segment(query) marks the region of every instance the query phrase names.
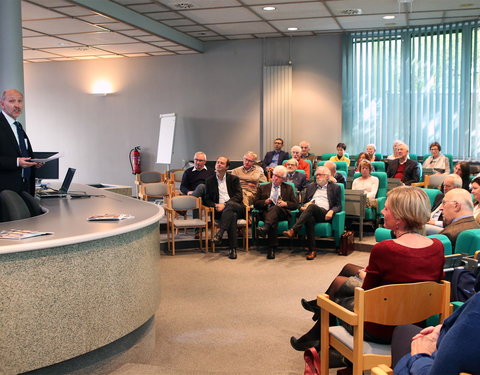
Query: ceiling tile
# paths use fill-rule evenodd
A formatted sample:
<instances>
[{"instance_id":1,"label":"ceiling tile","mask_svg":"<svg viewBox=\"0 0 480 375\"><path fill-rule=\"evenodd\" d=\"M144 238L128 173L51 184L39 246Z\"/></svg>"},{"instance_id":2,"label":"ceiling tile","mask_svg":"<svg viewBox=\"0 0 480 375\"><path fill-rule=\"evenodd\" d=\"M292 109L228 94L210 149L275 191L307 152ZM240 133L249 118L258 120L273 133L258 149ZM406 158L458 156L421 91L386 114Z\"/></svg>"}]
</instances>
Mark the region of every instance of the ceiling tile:
<instances>
[{"instance_id":1,"label":"ceiling tile","mask_svg":"<svg viewBox=\"0 0 480 375\"><path fill-rule=\"evenodd\" d=\"M71 47L79 46L79 44L63 40L62 39L48 36L42 36L38 37L27 37L23 38L23 46L31 48L51 48L60 47L73 46Z\"/></svg>"},{"instance_id":2,"label":"ceiling tile","mask_svg":"<svg viewBox=\"0 0 480 375\"><path fill-rule=\"evenodd\" d=\"M44 0L30 0L30 2L39 4L44 6L47 5L48 5L48 7L53 7L66 6L71 5L71 3L67 1L63 0L48 0L48 2L46 5L46 1Z\"/></svg>"},{"instance_id":3,"label":"ceiling tile","mask_svg":"<svg viewBox=\"0 0 480 375\"><path fill-rule=\"evenodd\" d=\"M92 15L96 14L94 12L88 9L78 6L68 6L64 7L60 7L54 9L57 11L71 16L77 16L75 17L81 16L85 16Z\"/></svg>"},{"instance_id":4,"label":"ceiling tile","mask_svg":"<svg viewBox=\"0 0 480 375\"><path fill-rule=\"evenodd\" d=\"M22 32L23 37L35 36L39 36L43 35L43 34L30 30L24 28L23 27Z\"/></svg>"},{"instance_id":5,"label":"ceiling tile","mask_svg":"<svg viewBox=\"0 0 480 375\"><path fill-rule=\"evenodd\" d=\"M412 20L415 19L429 19L436 18L440 19L444 16L443 15L444 12L439 11L437 12L428 12L410 13L408 14L408 18Z\"/></svg>"},{"instance_id":6,"label":"ceiling tile","mask_svg":"<svg viewBox=\"0 0 480 375\"><path fill-rule=\"evenodd\" d=\"M92 47L89 48L85 47L79 47L75 48L69 47L64 48L54 48L42 49L46 52L63 56L69 56L73 57L82 56L95 56L104 55L106 52Z\"/></svg>"},{"instance_id":7,"label":"ceiling tile","mask_svg":"<svg viewBox=\"0 0 480 375\"><path fill-rule=\"evenodd\" d=\"M82 21L70 18L62 18L62 19L39 21L41 20L36 20L28 21L30 20L23 21L23 26L33 30L49 34L58 34L58 35L70 33L89 32L97 31L101 30L97 27L89 24Z\"/></svg>"},{"instance_id":8,"label":"ceiling tile","mask_svg":"<svg viewBox=\"0 0 480 375\"><path fill-rule=\"evenodd\" d=\"M271 24L279 29L279 31L286 32L289 27L299 27L299 32L306 31L310 31L333 30L340 30L338 25L333 18L316 18L314 19L309 19L287 20L271 21Z\"/></svg>"},{"instance_id":9,"label":"ceiling tile","mask_svg":"<svg viewBox=\"0 0 480 375\"><path fill-rule=\"evenodd\" d=\"M42 51L36 50L24 50L23 53L23 57L24 59L41 58L56 57L56 56L50 53Z\"/></svg>"},{"instance_id":10,"label":"ceiling tile","mask_svg":"<svg viewBox=\"0 0 480 375\"><path fill-rule=\"evenodd\" d=\"M180 13L185 16L194 20L199 23L205 24L220 23L229 22L233 22L256 21L261 19L250 11L245 8L237 7L233 7L231 8L210 9L206 10L199 10L181 11Z\"/></svg>"},{"instance_id":11,"label":"ceiling tile","mask_svg":"<svg viewBox=\"0 0 480 375\"><path fill-rule=\"evenodd\" d=\"M361 15L357 16L339 17L337 19L341 26L346 29L352 29L356 30L361 29L381 28L390 27L401 27L406 26L406 18L405 14L396 14L396 18L393 20L385 20L379 15L369 15L365 16Z\"/></svg>"},{"instance_id":12,"label":"ceiling tile","mask_svg":"<svg viewBox=\"0 0 480 375\"><path fill-rule=\"evenodd\" d=\"M170 20L166 20L162 21L162 23L172 27L179 26L187 26L196 24L194 22L190 20L185 18L181 18L181 19Z\"/></svg>"},{"instance_id":13,"label":"ceiling tile","mask_svg":"<svg viewBox=\"0 0 480 375\"><path fill-rule=\"evenodd\" d=\"M170 55L174 55L176 53L170 52L154 52L150 53L151 55L158 56Z\"/></svg>"},{"instance_id":14,"label":"ceiling tile","mask_svg":"<svg viewBox=\"0 0 480 375\"><path fill-rule=\"evenodd\" d=\"M420 20L410 20L409 23L410 26L418 26L431 25L435 25L441 23L442 23L442 19L424 19Z\"/></svg>"},{"instance_id":15,"label":"ceiling tile","mask_svg":"<svg viewBox=\"0 0 480 375\"><path fill-rule=\"evenodd\" d=\"M144 15L147 16L153 19L158 20L176 19L182 17L178 14L173 12L160 12L156 13L149 13Z\"/></svg>"},{"instance_id":16,"label":"ceiling tile","mask_svg":"<svg viewBox=\"0 0 480 375\"><path fill-rule=\"evenodd\" d=\"M263 38L276 37L281 37L284 35L281 33L265 33L263 34L256 34L255 36L259 38Z\"/></svg>"},{"instance_id":17,"label":"ceiling tile","mask_svg":"<svg viewBox=\"0 0 480 375\"><path fill-rule=\"evenodd\" d=\"M190 26L180 26L175 28L178 30L184 32L200 31L204 31L208 29L200 25L192 25Z\"/></svg>"},{"instance_id":18,"label":"ceiling tile","mask_svg":"<svg viewBox=\"0 0 480 375\"><path fill-rule=\"evenodd\" d=\"M221 41L226 40L226 38L222 36L213 36L211 37L205 37L199 38L200 40L205 41Z\"/></svg>"},{"instance_id":19,"label":"ceiling tile","mask_svg":"<svg viewBox=\"0 0 480 375\"><path fill-rule=\"evenodd\" d=\"M445 10L452 10L457 9L463 4L469 3L474 5L474 7L480 7L480 1L478 0L423 0L414 2L412 6L414 11L432 11L440 9Z\"/></svg>"},{"instance_id":20,"label":"ceiling tile","mask_svg":"<svg viewBox=\"0 0 480 375\"><path fill-rule=\"evenodd\" d=\"M226 37L230 40L243 39L250 39L255 38L255 36L251 34L243 34L239 35L234 35Z\"/></svg>"},{"instance_id":21,"label":"ceiling tile","mask_svg":"<svg viewBox=\"0 0 480 375\"><path fill-rule=\"evenodd\" d=\"M393 0L384 1L372 0L338 0L334 1L326 1L325 3L327 7L331 10L334 15L343 15L342 11L349 9L361 9L363 14L384 14L398 13L399 9L397 1Z\"/></svg>"},{"instance_id":22,"label":"ceiling tile","mask_svg":"<svg viewBox=\"0 0 480 375\"><path fill-rule=\"evenodd\" d=\"M445 16L448 17L467 17L476 16L480 15L480 8L475 9L463 10L449 11L445 12Z\"/></svg>"},{"instance_id":23,"label":"ceiling tile","mask_svg":"<svg viewBox=\"0 0 480 375\"><path fill-rule=\"evenodd\" d=\"M112 0L115 2L124 5L138 4L147 2L149 0Z\"/></svg>"},{"instance_id":24,"label":"ceiling tile","mask_svg":"<svg viewBox=\"0 0 480 375\"><path fill-rule=\"evenodd\" d=\"M135 42L135 40L127 36L122 35L118 33L108 32L97 32L93 33L89 33L75 34L65 35L64 38L72 41L86 45L110 44L121 43L130 43Z\"/></svg>"},{"instance_id":25,"label":"ceiling tile","mask_svg":"<svg viewBox=\"0 0 480 375\"><path fill-rule=\"evenodd\" d=\"M64 17L60 13L50 10L43 8L43 7L22 1L21 5L22 19L23 20L44 19L49 18Z\"/></svg>"},{"instance_id":26,"label":"ceiling tile","mask_svg":"<svg viewBox=\"0 0 480 375\"><path fill-rule=\"evenodd\" d=\"M275 0L271 1L265 0L244 0L242 1L244 4L251 5L256 5L260 4L265 5L269 5L276 6L276 4L285 3L291 3L295 1L287 0ZM308 1L315 2L321 2L317 0L306 0L301 2L310 2Z\"/></svg>"},{"instance_id":27,"label":"ceiling tile","mask_svg":"<svg viewBox=\"0 0 480 375\"><path fill-rule=\"evenodd\" d=\"M180 10L182 8L175 7L175 4L185 2L192 4L194 9L196 8L200 9L201 8L217 8L231 6L238 6L242 4L236 0L190 0L186 1L176 0L157 0L158 2L176 10Z\"/></svg>"},{"instance_id":28,"label":"ceiling tile","mask_svg":"<svg viewBox=\"0 0 480 375\"><path fill-rule=\"evenodd\" d=\"M264 33L275 32L277 31L265 22L244 22L242 23L237 23L221 24L217 25L213 24L209 26L212 30L220 34L229 35L237 34L260 33Z\"/></svg>"},{"instance_id":29,"label":"ceiling tile","mask_svg":"<svg viewBox=\"0 0 480 375\"><path fill-rule=\"evenodd\" d=\"M176 44L170 41L166 41L164 42L153 42L151 43L157 46L162 47L177 45Z\"/></svg>"},{"instance_id":30,"label":"ceiling tile","mask_svg":"<svg viewBox=\"0 0 480 375\"><path fill-rule=\"evenodd\" d=\"M115 23L119 22L114 19L103 15L97 14L93 14L95 15L83 16L77 17L80 19L90 23L97 24Z\"/></svg>"},{"instance_id":31,"label":"ceiling tile","mask_svg":"<svg viewBox=\"0 0 480 375\"><path fill-rule=\"evenodd\" d=\"M142 43L132 43L128 44L115 44L96 46L110 52L123 54L132 53L153 52L158 51L157 47L153 45Z\"/></svg>"},{"instance_id":32,"label":"ceiling tile","mask_svg":"<svg viewBox=\"0 0 480 375\"><path fill-rule=\"evenodd\" d=\"M210 31L198 31L189 33L188 34L194 37L215 36L217 35L217 33Z\"/></svg>"},{"instance_id":33,"label":"ceiling tile","mask_svg":"<svg viewBox=\"0 0 480 375\"><path fill-rule=\"evenodd\" d=\"M133 37L151 35L151 34L143 30L137 29L128 29L126 30L122 30L121 33L122 34Z\"/></svg>"},{"instance_id":34,"label":"ceiling tile","mask_svg":"<svg viewBox=\"0 0 480 375\"><path fill-rule=\"evenodd\" d=\"M148 35L146 36L139 36L135 38L137 39L146 42L159 42L164 41L166 40L158 36L154 35Z\"/></svg>"},{"instance_id":35,"label":"ceiling tile","mask_svg":"<svg viewBox=\"0 0 480 375\"><path fill-rule=\"evenodd\" d=\"M325 17L330 16L329 12L323 4L318 2L313 2L309 3L289 4L282 4L276 5L276 11L263 11L263 6L255 7L251 7L255 12L263 18L267 20L286 19L298 18L302 18Z\"/></svg>"},{"instance_id":36,"label":"ceiling tile","mask_svg":"<svg viewBox=\"0 0 480 375\"><path fill-rule=\"evenodd\" d=\"M129 8L139 13L150 12L158 12L168 10L168 9L162 6L157 4L151 3L152 4L147 4L133 5L129 6Z\"/></svg>"}]
</instances>

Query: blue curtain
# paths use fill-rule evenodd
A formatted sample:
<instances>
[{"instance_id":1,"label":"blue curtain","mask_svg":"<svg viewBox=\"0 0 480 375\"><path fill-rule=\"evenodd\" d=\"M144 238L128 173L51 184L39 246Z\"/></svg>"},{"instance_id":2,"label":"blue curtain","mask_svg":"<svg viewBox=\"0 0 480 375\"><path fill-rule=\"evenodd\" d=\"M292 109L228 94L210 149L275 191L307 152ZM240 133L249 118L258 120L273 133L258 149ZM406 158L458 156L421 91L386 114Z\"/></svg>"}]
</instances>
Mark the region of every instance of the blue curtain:
<instances>
[{"instance_id":1,"label":"blue curtain","mask_svg":"<svg viewBox=\"0 0 480 375\"><path fill-rule=\"evenodd\" d=\"M410 146L410 152L420 155L429 154L429 143L436 141L442 145L442 152L463 160L480 160L480 110L479 97L480 89L479 22L405 29L350 33L345 36L343 48L343 138L355 153L363 151L368 143L375 143L378 153L391 154L392 143L399 138Z\"/></svg>"}]
</instances>

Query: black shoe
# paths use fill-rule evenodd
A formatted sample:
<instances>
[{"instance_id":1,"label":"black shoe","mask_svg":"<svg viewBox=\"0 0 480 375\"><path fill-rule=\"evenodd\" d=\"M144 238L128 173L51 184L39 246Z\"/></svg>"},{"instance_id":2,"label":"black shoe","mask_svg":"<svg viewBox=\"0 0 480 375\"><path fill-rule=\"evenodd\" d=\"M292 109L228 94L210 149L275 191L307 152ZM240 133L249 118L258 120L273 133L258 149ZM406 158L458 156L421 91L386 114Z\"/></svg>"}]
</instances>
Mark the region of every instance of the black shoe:
<instances>
[{"instance_id":1,"label":"black shoe","mask_svg":"<svg viewBox=\"0 0 480 375\"><path fill-rule=\"evenodd\" d=\"M275 251L274 249L270 249L269 251L268 249L267 258L268 259L275 259Z\"/></svg>"},{"instance_id":2,"label":"black shoe","mask_svg":"<svg viewBox=\"0 0 480 375\"><path fill-rule=\"evenodd\" d=\"M256 230L259 237L265 238L267 234L267 230L266 232L264 225L263 227L257 227Z\"/></svg>"},{"instance_id":3,"label":"black shoe","mask_svg":"<svg viewBox=\"0 0 480 375\"><path fill-rule=\"evenodd\" d=\"M316 300L308 301L306 299L302 298L301 301L301 303L304 309L306 309L306 310L314 313L320 310L319 309L319 308L317 304L316 305Z\"/></svg>"},{"instance_id":4,"label":"black shoe","mask_svg":"<svg viewBox=\"0 0 480 375\"><path fill-rule=\"evenodd\" d=\"M218 245L220 245L222 241L223 234L220 234L220 232L217 232L213 238L212 240L213 244Z\"/></svg>"},{"instance_id":5,"label":"black shoe","mask_svg":"<svg viewBox=\"0 0 480 375\"><path fill-rule=\"evenodd\" d=\"M292 336L290 340L291 345L295 350L299 351L303 351L307 350L307 349L315 346L319 346L319 340L303 341Z\"/></svg>"},{"instance_id":6,"label":"black shoe","mask_svg":"<svg viewBox=\"0 0 480 375\"><path fill-rule=\"evenodd\" d=\"M236 250L237 249L234 248L230 249L228 258L229 257L231 259L237 259L237 255Z\"/></svg>"}]
</instances>

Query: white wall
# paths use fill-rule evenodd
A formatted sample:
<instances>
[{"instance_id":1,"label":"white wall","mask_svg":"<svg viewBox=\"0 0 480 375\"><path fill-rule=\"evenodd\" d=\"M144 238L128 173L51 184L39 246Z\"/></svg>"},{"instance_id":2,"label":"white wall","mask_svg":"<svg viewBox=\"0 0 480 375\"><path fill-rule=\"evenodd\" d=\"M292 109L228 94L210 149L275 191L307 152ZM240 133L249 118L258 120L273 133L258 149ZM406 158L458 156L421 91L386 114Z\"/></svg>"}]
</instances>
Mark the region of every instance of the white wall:
<instances>
[{"instance_id":1,"label":"white wall","mask_svg":"<svg viewBox=\"0 0 480 375\"><path fill-rule=\"evenodd\" d=\"M172 167L181 167L184 160L192 159L194 151L203 149L211 160L222 154L239 160L246 150L260 151L262 68L264 58L267 63L287 63L290 43L293 66L293 141L311 140L313 152L332 152L341 134L341 38L334 35L264 41L256 40L208 43L206 53L199 55L169 56L25 64L26 126L35 151L63 151L67 154L61 161L61 176L68 166L77 168L76 183L109 183L133 185L127 153L133 146L142 145L142 170L165 170L165 166L155 164L159 125L159 114L174 112L178 115ZM89 92L94 81L100 78L108 79L113 83L115 93L106 97L92 96Z\"/></svg>"}]
</instances>

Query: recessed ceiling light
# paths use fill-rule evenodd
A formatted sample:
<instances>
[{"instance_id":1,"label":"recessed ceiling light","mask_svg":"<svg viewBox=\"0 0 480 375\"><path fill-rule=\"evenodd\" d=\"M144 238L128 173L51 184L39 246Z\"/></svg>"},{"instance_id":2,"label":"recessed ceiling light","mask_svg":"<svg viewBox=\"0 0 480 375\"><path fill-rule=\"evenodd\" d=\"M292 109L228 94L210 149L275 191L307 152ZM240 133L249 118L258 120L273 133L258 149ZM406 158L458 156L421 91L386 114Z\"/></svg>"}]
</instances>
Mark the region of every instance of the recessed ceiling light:
<instances>
[{"instance_id":1,"label":"recessed ceiling light","mask_svg":"<svg viewBox=\"0 0 480 375\"><path fill-rule=\"evenodd\" d=\"M362 9L345 9L340 12L344 15L350 16L363 14L362 13Z\"/></svg>"},{"instance_id":2,"label":"recessed ceiling light","mask_svg":"<svg viewBox=\"0 0 480 375\"><path fill-rule=\"evenodd\" d=\"M262 8L264 11L272 11L276 10L276 7L272 6L266 6Z\"/></svg>"},{"instance_id":3,"label":"recessed ceiling light","mask_svg":"<svg viewBox=\"0 0 480 375\"><path fill-rule=\"evenodd\" d=\"M296 27L290 27L286 29L289 31L298 31L298 28Z\"/></svg>"},{"instance_id":4,"label":"recessed ceiling light","mask_svg":"<svg viewBox=\"0 0 480 375\"><path fill-rule=\"evenodd\" d=\"M381 17L386 20L396 19L395 18L395 16L393 15L388 15Z\"/></svg>"}]
</instances>

